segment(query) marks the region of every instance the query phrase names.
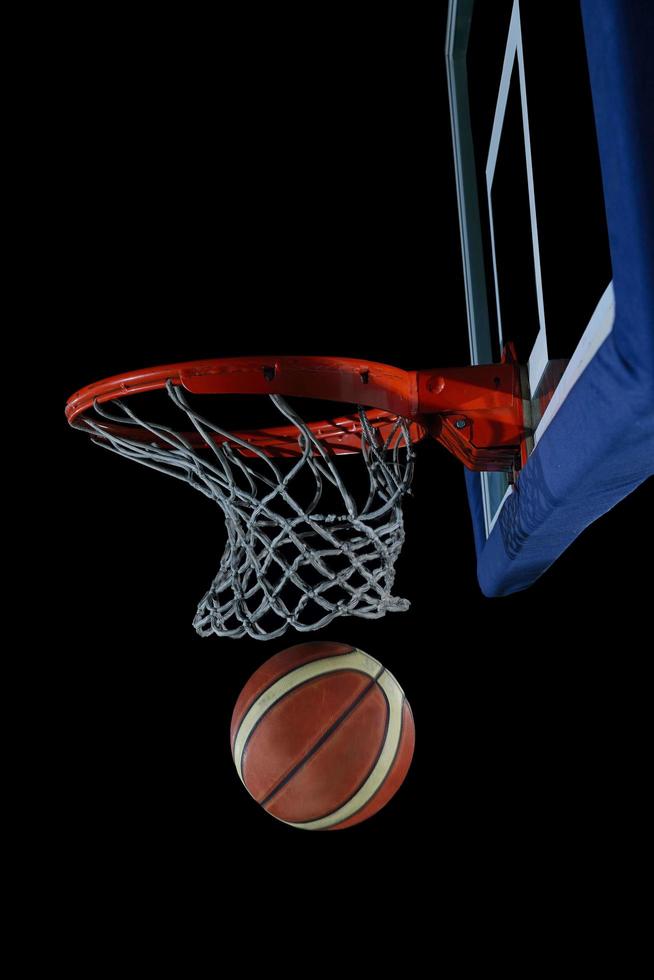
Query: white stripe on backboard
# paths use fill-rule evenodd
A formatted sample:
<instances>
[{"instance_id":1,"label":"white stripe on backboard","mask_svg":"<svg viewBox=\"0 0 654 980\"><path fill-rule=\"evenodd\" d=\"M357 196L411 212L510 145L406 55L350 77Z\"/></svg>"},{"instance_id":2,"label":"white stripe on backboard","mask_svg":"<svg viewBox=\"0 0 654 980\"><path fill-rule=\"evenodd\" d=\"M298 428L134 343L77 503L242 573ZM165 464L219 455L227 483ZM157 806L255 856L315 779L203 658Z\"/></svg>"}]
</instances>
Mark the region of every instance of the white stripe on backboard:
<instances>
[{"instance_id":1,"label":"white stripe on backboard","mask_svg":"<svg viewBox=\"0 0 654 980\"><path fill-rule=\"evenodd\" d=\"M494 178L513 68L517 57L529 204L532 246L539 327L539 332L533 349L529 354L531 391L535 390L540 380L531 366L533 350L538 353L533 363L535 369L545 367L548 359L546 329L540 255L538 235L532 158L525 75L524 55L521 28L519 0L514 0L505 53L486 166L486 185L489 213L492 255L500 346L504 344L501 314L501 304L499 290L491 193Z\"/></svg>"},{"instance_id":2,"label":"white stripe on backboard","mask_svg":"<svg viewBox=\"0 0 654 980\"><path fill-rule=\"evenodd\" d=\"M615 299L612 281L610 282L601 298L563 375L552 397L534 434L534 441L536 445L561 407L576 382L611 332L615 318Z\"/></svg>"}]
</instances>

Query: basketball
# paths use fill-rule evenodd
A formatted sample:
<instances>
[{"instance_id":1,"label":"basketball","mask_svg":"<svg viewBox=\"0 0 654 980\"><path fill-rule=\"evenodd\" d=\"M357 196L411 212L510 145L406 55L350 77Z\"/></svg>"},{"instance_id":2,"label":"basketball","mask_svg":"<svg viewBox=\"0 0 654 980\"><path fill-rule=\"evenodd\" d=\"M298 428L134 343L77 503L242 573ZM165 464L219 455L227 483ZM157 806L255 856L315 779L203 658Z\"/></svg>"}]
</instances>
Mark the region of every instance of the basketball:
<instances>
[{"instance_id":1,"label":"basketball","mask_svg":"<svg viewBox=\"0 0 654 980\"><path fill-rule=\"evenodd\" d=\"M238 775L253 798L272 816L295 827L311 830L330 830L346 828L367 819L384 807L402 784L412 760L415 736L412 712L402 690L392 674L370 655L350 645L317 641L292 646L270 658L251 676L236 702L231 723L231 748Z\"/></svg>"}]
</instances>

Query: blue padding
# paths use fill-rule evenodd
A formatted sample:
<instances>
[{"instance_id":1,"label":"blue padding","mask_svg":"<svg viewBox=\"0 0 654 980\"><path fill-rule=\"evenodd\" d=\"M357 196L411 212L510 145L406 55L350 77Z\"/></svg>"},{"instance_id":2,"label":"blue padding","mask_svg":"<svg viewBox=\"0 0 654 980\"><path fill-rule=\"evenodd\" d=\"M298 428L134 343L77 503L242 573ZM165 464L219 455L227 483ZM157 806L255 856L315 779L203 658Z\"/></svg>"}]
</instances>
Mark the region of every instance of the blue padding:
<instances>
[{"instance_id":1,"label":"blue padding","mask_svg":"<svg viewBox=\"0 0 654 980\"><path fill-rule=\"evenodd\" d=\"M613 330L578 381L549 426L519 478L518 491L508 498L488 541L484 541L480 509L479 479L467 479L478 552L478 580L486 596L506 595L530 586L592 521L605 513L654 472L654 81L654 3L643 0L581 0L603 180L617 310Z\"/></svg>"}]
</instances>

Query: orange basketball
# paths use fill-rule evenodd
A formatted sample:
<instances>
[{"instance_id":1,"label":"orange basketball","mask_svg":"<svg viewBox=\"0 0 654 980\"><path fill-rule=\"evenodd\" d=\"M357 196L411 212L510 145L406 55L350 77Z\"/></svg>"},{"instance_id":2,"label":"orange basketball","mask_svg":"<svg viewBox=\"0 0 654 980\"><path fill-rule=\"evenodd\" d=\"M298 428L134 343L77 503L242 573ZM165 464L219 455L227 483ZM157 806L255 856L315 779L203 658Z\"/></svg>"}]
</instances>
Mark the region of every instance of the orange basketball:
<instances>
[{"instance_id":1,"label":"orange basketball","mask_svg":"<svg viewBox=\"0 0 654 980\"><path fill-rule=\"evenodd\" d=\"M353 646L329 642L309 642L293 646L272 657L255 672L242 690L232 714L231 731L232 753L239 776L254 799L277 819L300 828L315 830L340 829L361 822L380 810L400 787L411 764L415 737L413 718L409 704L395 678L374 658Z\"/></svg>"}]
</instances>

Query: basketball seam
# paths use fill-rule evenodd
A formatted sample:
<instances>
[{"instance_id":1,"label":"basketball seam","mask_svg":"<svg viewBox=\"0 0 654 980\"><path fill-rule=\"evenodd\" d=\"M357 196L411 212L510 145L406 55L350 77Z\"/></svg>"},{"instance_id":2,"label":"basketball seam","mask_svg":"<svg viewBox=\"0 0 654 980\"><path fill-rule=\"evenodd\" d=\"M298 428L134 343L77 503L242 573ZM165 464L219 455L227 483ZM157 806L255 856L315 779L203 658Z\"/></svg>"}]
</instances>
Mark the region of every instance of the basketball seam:
<instances>
[{"instance_id":1,"label":"basketball seam","mask_svg":"<svg viewBox=\"0 0 654 980\"><path fill-rule=\"evenodd\" d=\"M369 683L321 736L305 754L277 784L264 799L260 801L260 806L265 806L297 773L326 743L342 724L358 707L377 684L377 680L385 670L382 666L376 676L371 678ZM387 706L387 712L385 726L385 733L387 729L390 710L385 694L384 695ZM383 738L376 759L378 759L384 742ZM363 780L357 787L357 791L363 784ZM339 809L342 803L334 809ZM329 815L324 813L323 817Z\"/></svg>"},{"instance_id":2,"label":"basketball seam","mask_svg":"<svg viewBox=\"0 0 654 980\"><path fill-rule=\"evenodd\" d=\"M270 678L264 687L260 690L257 689L251 694L240 708L239 713L238 725L233 736L235 737L242 722L248 712L258 699L264 695L268 689L291 671L304 664L312 662L313 657L299 664L295 664L284 669L281 673ZM339 657L348 655L356 651L359 648L353 646L349 646L345 649L331 652L328 657ZM318 647L326 641L308 641L305 646L313 646ZM253 679L258 671L252 675L248 684L252 683ZM259 669L263 671L265 664ZM343 643L342 647L347 647Z\"/></svg>"},{"instance_id":3,"label":"basketball seam","mask_svg":"<svg viewBox=\"0 0 654 980\"><path fill-rule=\"evenodd\" d=\"M352 668L344 668L337 670L331 671L326 675L319 675L315 677L308 678L287 691L279 698L270 705L257 721L248 736L243 746L241 753L241 772L245 767L247 753L251 740L257 730L262 723L276 707L302 688L318 681L327 676L335 676L350 673L356 673L367 678L369 682L365 689L356 696L345 711L345 713L355 706L357 699L363 697L376 681L376 678L371 676L364 671L356 670ZM235 744L239 729L236 729L234 739ZM338 724L340 716L331 725ZM287 675L282 675L276 680L280 680ZM318 741L323 737L325 732L316 740ZM294 763L291 769L294 769L298 763ZM286 776L281 776L279 780L283 780ZM263 801L256 801L263 805ZM275 788L270 792L276 792ZM380 672L377 676L382 676ZM329 731L330 726L326 731Z\"/></svg>"},{"instance_id":4,"label":"basketball seam","mask_svg":"<svg viewBox=\"0 0 654 980\"><path fill-rule=\"evenodd\" d=\"M312 662L305 663L289 670L271 684L252 705L240 722L236 731L232 747L232 753L239 775L244 784L248 789L243 772L243 752L254 729L271 708L293 690L297 689L305 682L322 675L344 671L351 671L364 674L367 681L381 675L384 667L374 658L358 649L354 649L348 654L344 655L345 665L339 655L323 658L314 665L323 669L314 670ZM298 681L289 688L288 679L303 670L307 680ZM269 694L282 684L282 691L272 699ZM266 706L257 710L257 706L262 700ZM251 723L247 721L253 712L255 716ZM363 663L358 662L362 659Z\"/></svg>"},{"instance_id":5,"label":"basketball seam","mask_svg":"<svg viewBox=\"0 0 654 980\"><path fill-rule=\"evenodd\" d=\"M387 695L375 679L374 685L378 686L386 704L386 718L383 735L380 741L377 753L371 765L363 778L352 793L337 806L320 817L305 821L292 821L299 829L304 823L309 824L316 819L325 819L345 806L357 794L368 779L376 766L383 751L387 736L390 722L391 708ZM397 748L390 765L378 789L355 811L344 819L349 820L367 806L384 785L393 767L397 753ZM326 830L337 829L343 821L322 829ZM399 746L403 730L401 725Z\"/></svg>"},{"instance_id":6,"label":"basketball seam","mask_svg":"<svg viewBox=\"0 0 654 980\"><path fill-rule=\"evenodd\" d=\"M389 777L393 772L402 744L402 740L405 733L404 714L404 706L408 708L413 721L413 714L406 697L403 697L400 713L400 730L397 745L392 759L385 775L381 783L364 804L343 820L328 827L322 828L325 831L339 829L345 823L349 823L356 815L369 806L385 785ZM380 751L380 755L383 748L383 742Z\"/></svg>"},{"instance_id":7,"label":"basketball seam","mask_svg":"<svg viewBox=\"0 0 654 980\"><path fill-rule=\"evenodd\" d=\"M284 822L299 828L322 830L337 829L350 825L350 821L372 804L383 787L387 785L395 769L400 751L407 747L402 743L406 734L411 746L406 769L408 769L413 753L413 713L401 687L391 672L385 669L377 675L377 682L388 702L392 705L396 693L400 694L397 718L397 732L392 755L386 762L383 773L379 774L380 781L376 788L354 809L338 818L330 820L330 815L307 821L284 820ZM385 752L394 712L391 706L389 727L381 754L368 779L373 777ZM406 770L389 797L393 796L401 784L406 774ZM406 704L411 724L405 724L404 708ZM363 783L357 792L361 794L366 783ZM339 811L331 811L331 818ZM385 673L387 679L380 683ZM347 811L347 803L341 808ZM387 692L387 685L391 690Z\"/></svg>"}]
</instances>

